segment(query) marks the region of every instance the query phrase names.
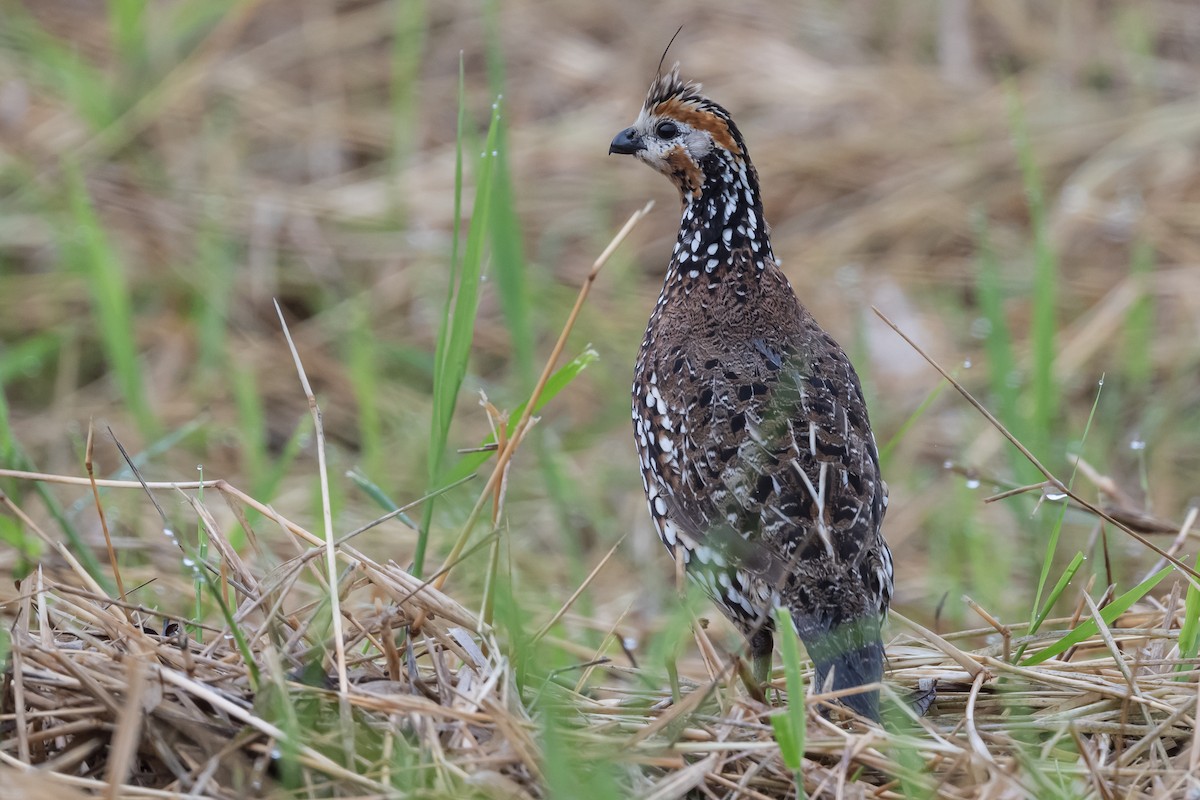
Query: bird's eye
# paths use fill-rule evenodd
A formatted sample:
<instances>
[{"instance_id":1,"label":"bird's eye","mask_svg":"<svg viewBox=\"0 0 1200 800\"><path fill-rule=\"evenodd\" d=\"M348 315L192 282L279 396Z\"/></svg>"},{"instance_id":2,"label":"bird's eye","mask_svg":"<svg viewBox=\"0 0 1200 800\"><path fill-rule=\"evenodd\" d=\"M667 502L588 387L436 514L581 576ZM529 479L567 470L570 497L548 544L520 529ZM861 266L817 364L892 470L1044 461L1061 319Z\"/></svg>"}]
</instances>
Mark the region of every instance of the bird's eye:
<instances>
[{"instance_id":1,"label":"bird's eye","mask_svg":"<svg viewBox=\"0 0 1200 800\"><path fill-rule=\"evenodd\" d=\"M663 139L673 139L679 132L678 126L673 121L667 120L659 123L656 128L656 132L657 136Z\"/></svg>"}]
</instances>

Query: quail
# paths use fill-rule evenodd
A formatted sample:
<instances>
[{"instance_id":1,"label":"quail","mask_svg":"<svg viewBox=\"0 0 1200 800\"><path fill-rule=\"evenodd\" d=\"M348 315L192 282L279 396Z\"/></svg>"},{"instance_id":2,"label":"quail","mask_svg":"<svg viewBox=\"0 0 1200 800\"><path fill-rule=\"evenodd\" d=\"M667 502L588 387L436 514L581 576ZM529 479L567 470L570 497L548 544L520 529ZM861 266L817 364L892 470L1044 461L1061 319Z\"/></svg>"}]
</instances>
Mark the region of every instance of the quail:
<instances>
[{"instance_id":1,"label":"quail","mask_svg":"<svg viewBox=\"0 0 1200 800\"><path fill-rule=\"evenodd\" d=\"M653 310L635 366L632 415L645 492L655 528L667 548L745 636L759 682L769 677L773 645L773 608L786 608L814 665L817 690L832 691L879 684L885 659L880 630L893 589L893 559L880 531L888 499L860 381L846 353L797 298L774 255L764 217L757 175L743 138L726 109L702 94L700 85L680 79L677 65L654 79L637 120L613 138L608 153L631 155L668 177L680 192L683 215L663 286ZM841 703L865 717L879 720L878 689L842 695Z\"/></svg>"}]
</instances>

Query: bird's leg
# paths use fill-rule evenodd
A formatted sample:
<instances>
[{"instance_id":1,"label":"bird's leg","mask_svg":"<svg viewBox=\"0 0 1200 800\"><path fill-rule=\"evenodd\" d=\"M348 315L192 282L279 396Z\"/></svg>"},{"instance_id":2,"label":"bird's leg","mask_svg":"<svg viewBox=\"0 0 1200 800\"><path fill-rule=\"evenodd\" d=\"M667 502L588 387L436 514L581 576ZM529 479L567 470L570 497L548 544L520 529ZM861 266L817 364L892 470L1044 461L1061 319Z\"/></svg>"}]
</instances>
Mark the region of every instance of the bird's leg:
<instances>
[{"instance_id":1,"label":"bird's leg","mask_svg":"<svg viewBox=\"0 0 1200 800\"><path fill-rule=\"evenodd\" d=\"M750 654L753 660L754 675L761 685L769 682L772 664L773 648L773 635L770 629L763 627L756 631L750 639L749 648Z\"/></svg>"},{"instance_id":2,"label":"bird's leg","mask_svg":"<svg viewBox=\"0 0 1200 800\"><path fill-rule=\"evenodd\" d=\"M681 692L678 674L677 659L682 647L682 643L676 643L675 647L667 654L666 669L671 688L673 703L678 704L681 699ZM676 590L680 603L686 605L686 595L687 591L685 567L685 561L680 555L679 546L675 545L671 550L671 554L674 561Z\"/></svg>"},{"instance_id":3,"label":"bird's leg","mask_svg":"<svg viewBox=\"0 0 1200 800\"><path fill-rule=\"evenodd\" d=\"M753 697L761 702L765 702L765 690L769 684L772 664L773 646L773 635L770 629L762 627L752 633L749 637L749 652L752 662L752 672L748 676L745 671L741 671L741 677L748 691Z\"/></svg>"}]
</instances>

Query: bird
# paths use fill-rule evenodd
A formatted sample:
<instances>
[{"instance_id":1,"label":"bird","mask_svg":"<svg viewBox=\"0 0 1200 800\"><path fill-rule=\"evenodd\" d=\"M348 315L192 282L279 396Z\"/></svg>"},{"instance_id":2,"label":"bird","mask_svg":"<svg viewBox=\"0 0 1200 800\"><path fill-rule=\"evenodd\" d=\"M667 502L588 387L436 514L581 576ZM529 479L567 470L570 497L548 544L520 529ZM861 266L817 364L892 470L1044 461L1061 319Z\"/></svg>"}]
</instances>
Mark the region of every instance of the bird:
<instances>
[{"instance_id":1,"label":"bird","mask_svg":"<svg viewBox=\"0 0 1200 800\"><path fill-rule=\"evenodd\" d=\"M635 122L612 138L608 154L630 155L666 176L678 189L683 213L668 268L635 363L632 402L634 436L648 505L658 536L689 577L699 583L746 638L754 676L762 686L770 676L775 631L774 608L785 608L814 666L814 681L819 692L867 688L840 696L841 704L867 719L879 721L879 690L885 658L881 632L893 590L893 559L881 532L888 497L860 380L846 352L801 303L774 255L755 169L743 137L727 109L703 94L701 84L680 79L678 62L668 73L660 67Z\"/></svg>"}]
</instances>

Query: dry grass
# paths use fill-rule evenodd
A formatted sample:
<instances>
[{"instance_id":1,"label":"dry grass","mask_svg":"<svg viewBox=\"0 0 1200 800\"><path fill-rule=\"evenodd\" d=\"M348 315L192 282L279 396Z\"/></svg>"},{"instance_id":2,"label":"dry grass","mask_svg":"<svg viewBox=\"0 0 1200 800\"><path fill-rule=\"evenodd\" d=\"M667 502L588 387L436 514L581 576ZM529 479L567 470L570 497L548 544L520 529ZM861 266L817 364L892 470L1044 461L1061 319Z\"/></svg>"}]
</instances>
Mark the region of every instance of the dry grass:
<instances>
[{"instance_id":1,"label":"dry grass","mask_svg":"<svg viewBox=\"0 0 1200 800\"><path fill-rule=\"evenodd\" d=\"M24 797L57 796L66 786L121 797L207 796L233 798L278 793L281 780L303 796L392 796L404 786L403 796L518 798L545 796L542 726L548 716L561 720L554 749L615 766L630 797L794 797L794 779L783 763L767 717L776 710L748 698L701 627L695 630L703 680L685 680L680 703L627 660L611 636L576 668L521 687L509 649L477 615L393 563L378 563L344 542L338 546L350 690L337 692L322 581L322 540L277 513L272 518L297 555L266 571L231 558L213 579L235 613L239 634L115 601L63 552L70 570L32 574L6 602L15 612L5 694L10 705L0 760L29 784ZM1185 797L1199 790L1194 729L1199 703L1194 659L1180 672L1177 645L1183 605L1173 596L1164 609L1130 611L1059 659L1031 667L1015 666L1008 655L1025 645L1031 655L1058 635L1023 636L1021 625L963 631L950 636L901 635L890 641L886 691L902 701L886 730L809 715L803 784L811 797ZM196 485L152 488L156 494L186 493L202 521L222 502L244 512L272 513L230 485L212 481L201 503ZM907 709L907 697L932 688L938 693L930 714L920 718ZM218 551L232 551L215 525L207 528ZM1079 623L1078 618L1048 621L1054 629ZM188 592L187 582L170 578L173 591Z\"/></svg>"},{"instance_id":2,"label":"dry grass","mask_svg":"<svg viewBox=\"0 0 1200 800\"><path fill-rule=\"evenodd\" d=\"M800 2L505 2L492 24L474 0L371 2L244 0L192 28L163 21L188 2L153 4L149 65L128 66L98 3L1 3L0 149L0 371L7 425L0 436L0 564L23 578L0 596L11 639L0 709L0 796L294 796L777 798L797 796L764 708L729 677L736 639L719 619L706 629L677 607L668 564L649 529L627 430L627 376L674 232L673 200L658 175L605 160L607 141L632 118L666 38L686 22L673 55L736 115L762 175L776 249L803 300L852 351L867 380L879 442L890 443L888 537L897 558L897 611L920 624L892 624L887 690L900 698L936 680L938 699L924 718L899 712L885 730L809 713L803 786L809 797L1198 798L1197 663L1179 656L1200 460L1200 103L1200 10L1189 0L1057 4L992 0ZM549 353L593 259L625 218L652 196L661 202L597 279L565 352L591 342L602 358L546 408L528 440L512 439L502 470L448 494L434 523L433 554L450 555L467 519L497 513L433 586L409 574L416 534L393 520L356 534L380 513L341 476L353 464L405 502L425 494L430 372L454 220L455 86L463 52L471 135L492 104L488 42L499 44L506 76L503 109L535 353ZM1028 633L1046 541L1057 535L1058 490L952 391L904 423L943 380L869 309L874 304L938 359L979 397L1072 489L1049 583L1075 550L1090 557L1039 632ZM474 447L495 420L475 404L480 389L501 409L526 401L537 373L514 363L519 334L494 290L484 292L452 447ZM76 256L80 217L71 210L72 168L117 256L130 316L125 322L158 431L143 426L118 377L92 280ZM116 111L104 120L13 22L21 8L88 65ZM1053 660L1014 666L1052 643L1164 565L1162 552L1182 565L1136 605ZM1048 343L1061 407L1045 439L1031 435L1028 378ZM325 437L315 437L272 302L280 301L324 416ZM1056 262L1053 341L1036 341L1036 262L1047 251ZM1046 208L1039 224L1021 162L1015 116L1023 119ZM998 265L999 316L988 317L980 266L984 234ZM990 376L995 323L1005 324L1017 383ZM104 422L141 462L157 506L128 472ZM331 623L326 517L336 548L338 625ZM661 672L679 636L680 699ZM977 484L1004 491L1037 482L1026 495L986 504ZM89 575L66 529L106 566ZM197 464L228 481L179 483ZM354 359L363 338L374 344L368 370ZM10 436L38 474L21 474Z\"/></svg>"}]
</instances>

